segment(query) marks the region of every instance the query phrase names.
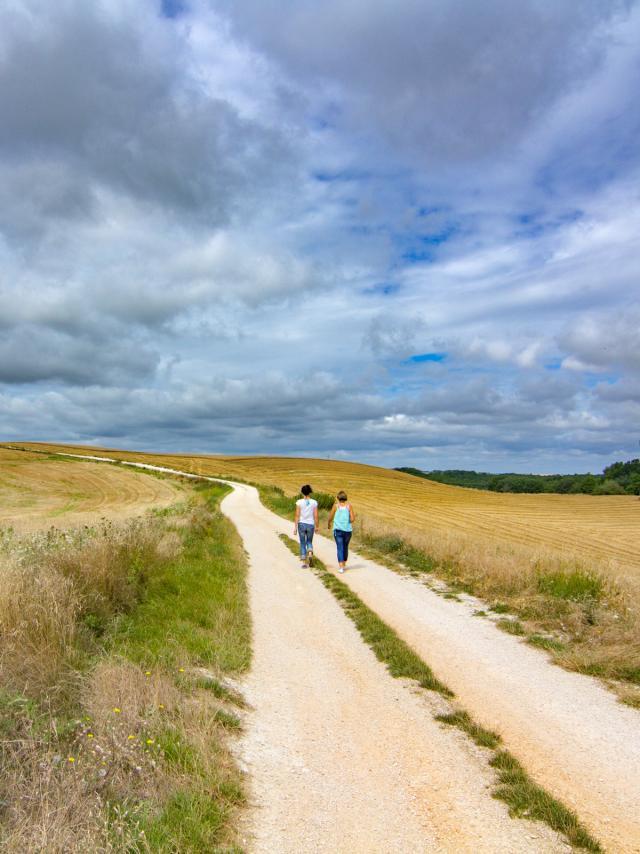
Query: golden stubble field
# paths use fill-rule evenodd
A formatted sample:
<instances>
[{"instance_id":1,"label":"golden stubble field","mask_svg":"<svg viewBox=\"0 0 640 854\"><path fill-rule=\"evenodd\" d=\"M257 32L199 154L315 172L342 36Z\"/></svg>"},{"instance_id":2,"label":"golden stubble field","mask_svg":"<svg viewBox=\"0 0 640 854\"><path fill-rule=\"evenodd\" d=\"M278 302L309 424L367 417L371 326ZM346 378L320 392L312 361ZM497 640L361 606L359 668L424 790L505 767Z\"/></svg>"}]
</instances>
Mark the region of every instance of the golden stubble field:
<instances>
[{"instance_id":1,"label":"golden stubble field","mask_svg":"<svg viewBox=\"0 0 640 854\"><path fill-rule=\"evenodd\" d=\"M0 447L0 527L12 528L19 534L50 526L66 528L93 523L101 518L116 520L138 515L154 507L163 507L174 503L184 494L180 483L169 479L163 480L140 473L102 464L48 459L46 455L13 450Z\"/></svg>"},{"instance_id":2,"label":"golden stubble field","mask_svg":"<svg viewBox=\"0 0 640 854\"><path fill-rule=\"evenodd\" d=\"M264 457L238 457L148 454L76 447L78 453L102 453L122 459L159 464L200 474L240 479L282 487L289 494L296 493L302 483L310 482L315 490L332 493L344 488L358 511L372 523L416 537L423 535L463 538L467 541L498 548L511 546L529 551L576 557L596 569L637 582L640 576L640 502L636 496L540 495L502 494L443 485L398 472L355 463L332 460ZM37 449L64 450L63 446L29 445Z\"/></svg>"}]
</instances>

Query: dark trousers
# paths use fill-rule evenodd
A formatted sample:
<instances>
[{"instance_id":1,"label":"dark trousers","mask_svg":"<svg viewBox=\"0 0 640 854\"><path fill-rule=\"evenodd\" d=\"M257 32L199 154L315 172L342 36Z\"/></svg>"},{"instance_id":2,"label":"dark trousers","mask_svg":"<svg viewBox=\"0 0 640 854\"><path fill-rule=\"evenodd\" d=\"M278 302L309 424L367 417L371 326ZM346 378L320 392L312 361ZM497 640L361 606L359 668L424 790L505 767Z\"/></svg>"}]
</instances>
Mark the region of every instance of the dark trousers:
<instances>
[{"instance_id":1,"label":"dark trousers","mask_svg":"<svg viewBox=\"0 0 640 854\"><path fill-rule=\"evenodd\" d=\"M337 547L337 555L338 563L345 563L348 558L348 549L350 540L353 532L334 529L334 536Z\"/></svg>"}]
</instances>

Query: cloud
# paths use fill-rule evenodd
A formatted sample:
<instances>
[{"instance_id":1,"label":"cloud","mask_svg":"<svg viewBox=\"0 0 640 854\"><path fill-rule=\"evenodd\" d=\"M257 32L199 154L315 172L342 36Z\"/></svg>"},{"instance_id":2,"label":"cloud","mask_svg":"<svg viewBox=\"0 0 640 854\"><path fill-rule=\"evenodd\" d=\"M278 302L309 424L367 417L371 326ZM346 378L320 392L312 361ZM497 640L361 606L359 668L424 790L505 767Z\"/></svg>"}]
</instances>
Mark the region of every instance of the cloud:
<instances>
[{"instance_id":1,"label":"cloud","mask_svg":"<svg viewBox=\"0 0 640 854\"><path fill-rule=\"evenodd\" d=\"M362 3L356 0L323 4L243 0L193 0L189 3L15 0L6 12L0 37L0 427L3 436L102 442L138 447L259 453L322 453L391 464L528 469L602 466L612 453L636 448L638 353L638 109L633 99L640 15L639 3L502 3ZM445 353L442 361L412 360L412 355Z\"/></svg>"},{"instance_id":2,"label":"cloud","mask_svg":"<svg viewBox=\"0 0 640 854\"><path fill-rule=\"evenodd\" d=\"M600 35L615 15L628 7L623 3L588 2L577 5L566 0L545 8L534 2L477 4L470 0L451 6L435 0L404 3L402 9L388 0L371 5L352 0L332 0L321 5L265 0L220 1L215 5L233 17L238 35L248 36L296 78L326 89L327 121L368 131L372 126L385 137L390 146L423 165L453 168L500 154L509 157L558 98L586 81L603 60L607 42Z\"/></svg>"},{"instance_id":3,"label":"cloud","mask_svg":"<svg viewBox=\"0 0 640 854\"><path fill-rule=\"evenodd\" d=\"M626 308L601 313L597 315L590 314L578 316L558 338L559 345L571 354L564 360L563 365L573 370L589 370L597 372L611 370L629 369L635 372L640 371L640 306L631 305Z\"/></svg>"}]
</instances>

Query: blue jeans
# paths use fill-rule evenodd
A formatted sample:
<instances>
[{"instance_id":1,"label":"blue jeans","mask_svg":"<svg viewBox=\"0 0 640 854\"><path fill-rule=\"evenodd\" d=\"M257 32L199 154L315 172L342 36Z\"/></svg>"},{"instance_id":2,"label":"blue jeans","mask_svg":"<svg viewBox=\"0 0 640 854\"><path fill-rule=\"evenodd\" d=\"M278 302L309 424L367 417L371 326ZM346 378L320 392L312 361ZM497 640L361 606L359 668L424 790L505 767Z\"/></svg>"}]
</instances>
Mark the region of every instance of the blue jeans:
<instances>
[{"instance_id":1,"label":"blue jeans","mask_svg":"<svg viewBox=\"0 0 640 854\"><path fill-rule=\"evenodd\" d=\"M353 532L336 529L335 528L333 532L337 547L337 557L338 563L345 563L348 558L348 549L350 540Z\"/></svg>"},{"instance_id":2,"label":"blue jeans","mask_svg":"<svg viewBox=\"0 0 640 854\"><path fill-rule=\"evenodd\" d=\"M312 545L314 533L314 525L305 523L298 523L298 532L300 543L300 557L304 559L307 555L307 550L312 549Z\"/></svg>"}]
</instances>

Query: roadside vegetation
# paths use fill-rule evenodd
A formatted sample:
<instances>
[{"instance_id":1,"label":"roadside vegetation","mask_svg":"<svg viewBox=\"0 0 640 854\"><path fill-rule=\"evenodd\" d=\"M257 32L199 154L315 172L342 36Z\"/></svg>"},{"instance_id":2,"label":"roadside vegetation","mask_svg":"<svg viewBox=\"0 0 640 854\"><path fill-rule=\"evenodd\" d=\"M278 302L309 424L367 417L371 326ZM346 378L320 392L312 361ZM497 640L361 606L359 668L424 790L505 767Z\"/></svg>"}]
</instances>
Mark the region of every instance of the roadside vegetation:
<instances>
[{"instance_id":1,"label":"roadside vegetation","mask_svg":"<svg viewBox=\"0 0 640 854\"><path fill-rule=\"evenodd\" d=\"M183 504L134 521L64 532L54 530L26 538L4 535L0 557L0 847L6 852L161 852L239 852L233 819L244 800L242 780L229 752L229 740L239 728L242 699L230 678L247 668L250 658L250 630L244 552L234 529L220 513L217 504L228 488L211 484L194 490Z\"/></svg>"},{"instance_id":2,"label":"roadside vegetation","mask_svg":"<svg viewBox=\"0 0 640 854\"><path fill-rule=\"evenodd\" d=\"M581 824L577 815L532 780L518 761L507 751L501 749L502 740L499 734L490 731L477 724L466 711L453 705L451 712L434 716L444 725L456 727L465 733L479 746L488 749L487 762L496 772L496 781L492 796L506 803L512 817L544 822L557 832L563 835L573 847L591 852L602 852L601 846ZM347 615L354 623L363 639L393 677L413 680L423 689L435 692L451 702L455 697L448 687L435 677L428 665L373 611L343 581L327 570L325 565L315 556L312 570L335 597ZM297 555L297 542L282 533L280 538L293 554Z\"/></svg>"}]
</instances>

